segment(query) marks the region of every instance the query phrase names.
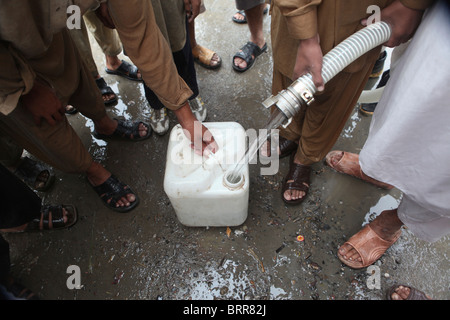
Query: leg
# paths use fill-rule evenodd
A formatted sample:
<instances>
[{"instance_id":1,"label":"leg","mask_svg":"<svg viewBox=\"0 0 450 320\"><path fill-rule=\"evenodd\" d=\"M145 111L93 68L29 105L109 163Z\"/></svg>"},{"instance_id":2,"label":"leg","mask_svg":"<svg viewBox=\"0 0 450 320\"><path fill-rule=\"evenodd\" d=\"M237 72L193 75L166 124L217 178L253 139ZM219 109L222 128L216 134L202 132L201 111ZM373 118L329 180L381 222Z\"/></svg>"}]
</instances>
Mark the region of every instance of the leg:
<instances>
[{"instance_id":1,"label":"leg","mask_svg":"<svg viewBox=\"0 0 450 320\"><path fill-rule=\"evenodd\" d=\"M99 20L94 12L87 12L83 17L87 27L92 34L102 50L105 56L106 70L112 71L113 75L124 68L124 72L128 72L128 77L132 80L136 80L141 81L142 79L140 72L132 65L119 59L118 55L122 52L122 46L116 30L110 29L104 26L102 22ZM118 73L118 75L122 75L122 73Z\"/></svg>"},{"instance_id":2,"label":"leg","mask_svg":"<svg viewBox=\"0 0 450 320\"><path fill-rule=\"evenodd\" d=\"M82 59L84 63L85 63L90 74L96 81L97 87L101 92L104 104L108 104L117 101L117 97L110 87L106 85L103 78L100 75L98 71L97 66L93 57L86 25L85 24L83 19L81 22L81 29L70 29L70 35L75 44L78 49Z\"/></svg>"},{"instance_id":3,"label":"leg","mask_svg":"<svg viewBox=\"0 0 450 320\"><path fill-rule=\"evenodd\" d=\"M341 261L354 268L360 268L368 266L377 260L399 237L403 223L399 218L397 213L397 209L392 210L385 210L367 226L377 235L374 237L366 241L366 233L362 230L339 248L338 255Z\"/></svg>"},{"instance_id":4,"label":"leg","mask_svg":"<svg viewBox=\"0 0 450 320\"><path fill-rule=\"evenodd\" d=\"M197 62L202 66L209 69L217 69L221 66L222 60L220 56L215 52L198 44L196 40L195 31L195 20L188 23L189 42L192 49L192 53L195 60Z\"/></svg>"}]
</instances>

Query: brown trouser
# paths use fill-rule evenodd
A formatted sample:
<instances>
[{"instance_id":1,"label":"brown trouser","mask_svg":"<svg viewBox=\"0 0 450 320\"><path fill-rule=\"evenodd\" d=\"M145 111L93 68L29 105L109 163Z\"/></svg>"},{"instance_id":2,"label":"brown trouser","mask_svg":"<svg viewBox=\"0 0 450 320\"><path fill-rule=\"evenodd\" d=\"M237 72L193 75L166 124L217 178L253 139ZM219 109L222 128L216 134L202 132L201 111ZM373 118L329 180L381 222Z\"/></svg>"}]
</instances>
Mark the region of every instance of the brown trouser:
<instances>
[{"instance_id":1,"label":"brown trouser","mask_svg":"<svg viewBox=\"0 0 450 320\"><path fill-rule=\"evenodd\" d=\"M74 130L69 123L66 117L60 122L52 126L42 119L40 126L36 124L32 116L20 102L14 111L7 115L0 114L0 135L11 137L16 143L41 160L64 172L73 173L84 173L89 168L93 161L91 156ZM71 104L87 117L93 120L98 120L104 117L106 113L102 98L88 69L82 62L81 58L67 30L64 30L54 36L52 44L45 56L40 60L34 62L36 71L45 68L45 64L52 61L51 57L64 55L64 73L58 81L53 82L60 98L63 103Z\"/></svg>"},{"instance_id":2,"label":"brown trouser","mask_svg":"<svg viewBox=\"0 0 450 320\"><path fill-rule=\"evenodd\" d=\"M315 101L308 107L301 110L292 120L291 124L286 128L280 128L280 136L299 143L299 147L295 156L298 161L305 165L311 165L322 160L331 149L336 142L350 115L353 110L371 72L377 56L378 48L371 53L372 58L367 60L374 62L366 64L360 71L353 73L342 72L329 81L325 86L325 91L319 95L315 95ZM292 80L281 74L278 70L274 70L273 77L272 94L276 95L282 90L287 88L292 82Z\"/></svg>"}]
</instances>

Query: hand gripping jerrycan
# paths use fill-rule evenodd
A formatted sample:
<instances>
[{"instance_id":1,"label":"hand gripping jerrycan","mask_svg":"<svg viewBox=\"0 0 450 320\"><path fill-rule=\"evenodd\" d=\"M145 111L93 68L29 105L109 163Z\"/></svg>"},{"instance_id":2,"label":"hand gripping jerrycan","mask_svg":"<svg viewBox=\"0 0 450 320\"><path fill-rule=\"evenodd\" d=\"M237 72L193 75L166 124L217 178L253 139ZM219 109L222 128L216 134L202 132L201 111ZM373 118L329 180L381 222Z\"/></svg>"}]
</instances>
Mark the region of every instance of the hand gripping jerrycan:
<instances>
[{"instance_id":1,"label":"hand gripping jerrycan","mask_svg":"<svg viewBox=\"0 0 450 320\"><path fill-rule=\"evenodd\" d=\"M214 155L209 157L197 155L191 147L191 143L184 133L180 125L176 125L171 132L168 146L164 182L164 189L174 209L178 219L183 225L203 227L238 226L245 222L248 212L249 188L249 175L248 164L245 164L238 180L229 181L226 173L228 169L235 166L242 158L246 151L247 137L243 128L240 124L233 122L211 122L202 124L212 133L219 148Z\"/></svg>"}]
</instances>

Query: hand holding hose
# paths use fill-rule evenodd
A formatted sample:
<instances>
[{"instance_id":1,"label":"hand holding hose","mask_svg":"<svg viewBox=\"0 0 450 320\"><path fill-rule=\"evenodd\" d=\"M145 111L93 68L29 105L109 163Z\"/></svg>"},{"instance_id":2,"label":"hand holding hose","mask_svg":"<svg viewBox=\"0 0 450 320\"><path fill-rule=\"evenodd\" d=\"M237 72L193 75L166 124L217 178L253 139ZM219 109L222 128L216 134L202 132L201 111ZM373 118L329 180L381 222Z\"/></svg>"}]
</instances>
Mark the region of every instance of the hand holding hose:
<instances>
[{"instance_id":1,"label":"hand holding hose","mask_svg":"<svg viewBox=\"0 0 450 320\"><path fill-rule=\"evenodd\" d=\"M319 36L317 35L312 38L301 40L298 46L296 62L294 68L293 75L292 79L295 80L302 76L306 74L311 73L313 81L317 91L324 91L324 81L322 77L323 54L320 45Z\"/></svg>"}]
</instances>

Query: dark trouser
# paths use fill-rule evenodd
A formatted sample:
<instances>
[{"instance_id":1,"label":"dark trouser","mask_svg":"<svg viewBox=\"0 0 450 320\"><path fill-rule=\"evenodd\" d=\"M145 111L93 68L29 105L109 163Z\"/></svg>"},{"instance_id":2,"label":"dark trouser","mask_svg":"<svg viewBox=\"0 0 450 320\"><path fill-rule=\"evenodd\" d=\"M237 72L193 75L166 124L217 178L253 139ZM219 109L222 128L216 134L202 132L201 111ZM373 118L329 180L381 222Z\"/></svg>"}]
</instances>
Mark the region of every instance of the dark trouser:
<instances>
[{"instance_id":1,"label":"dark trouser","mask_svg":"<svg viewBox=\"0 0 450 320\"><path fill-rule=\"evenodd\" d=\"M0 229L4 229L16 227L23 225L30 221L39 215L41 210L41 200L30 188L7 169L0 164ZM9 273L10 265L9 248L8 244L0 234L0 283L4 282Z\"/></svg>"}]
</instances>

